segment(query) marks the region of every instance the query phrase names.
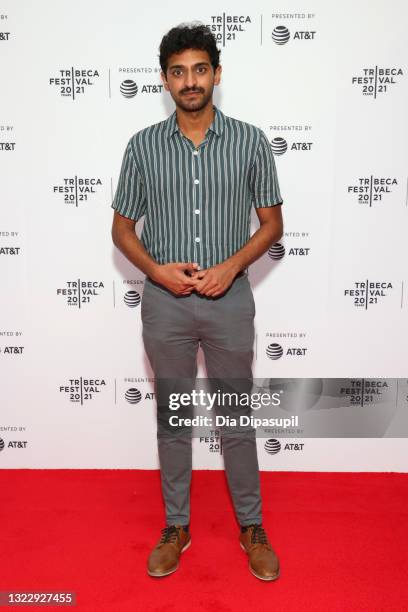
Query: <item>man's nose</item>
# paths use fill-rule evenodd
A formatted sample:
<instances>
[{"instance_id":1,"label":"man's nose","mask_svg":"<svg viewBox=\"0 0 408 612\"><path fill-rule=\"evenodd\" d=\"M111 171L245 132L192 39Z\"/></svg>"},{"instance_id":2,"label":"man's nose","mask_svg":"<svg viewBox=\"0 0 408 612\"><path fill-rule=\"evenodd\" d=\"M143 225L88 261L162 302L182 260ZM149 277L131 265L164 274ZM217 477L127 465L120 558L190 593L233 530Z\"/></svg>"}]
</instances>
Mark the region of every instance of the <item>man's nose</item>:
<instances>
[{"instance_id":1,"label":"man's nose","mask_svg":"<svg viewBox=\"0 0 408 612\"><path fill-rule=\"evenodd\" d=\"M187 70L186 75L186 81L185 83L186 87L190 88L194 88L197 84L197 75L194 69L190 69L192 70Z\"/></svg>"}]
</instances>

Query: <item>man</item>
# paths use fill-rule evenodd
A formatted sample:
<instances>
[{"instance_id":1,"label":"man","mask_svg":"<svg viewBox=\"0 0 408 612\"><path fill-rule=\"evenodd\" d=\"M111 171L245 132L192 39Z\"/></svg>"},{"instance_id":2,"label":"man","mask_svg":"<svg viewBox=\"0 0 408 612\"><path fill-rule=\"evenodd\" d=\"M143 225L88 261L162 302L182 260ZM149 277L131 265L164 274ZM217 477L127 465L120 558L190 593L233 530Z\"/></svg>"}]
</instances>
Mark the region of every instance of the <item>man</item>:
<instances>
[{"instance_id":1,"label":"man","mask_svg":"<svg viewBox=\"0 0 408 612\"><path fill-rule=\"evenodd\" d=\"M282 236L281 198L272 151L265 135L259 128L224 115L212 102L214 86L220 84L221 68L215 37L205 25L183 24L172 29L163 37L160 47L161 79L176 104L175 112L166 120L143 129L131 137L125 150L118 185L112 206L115 210L112 231L113 242L131 262L147 275L141 308L144 346L156 378L177 386L179 380L193 381L197 373L196 356L199 345L203 348L208 379L252 378L255 304L247 275L247 266L257 259ZM190 544L190 488L192 459L191 428L172 432L166 423L166 401L158 399L158 424L157 435L162 489L166 510L166 527L162 530L160 540L149 555L147 570L150 576L166 576L178 568L180 555ZM249 555L249 570L261 580L273 580L279 576L279 562L262 525L259 471L254 428L238 428L223 433L223 452L228 483L241 531L239 537L241 546ZM260 222L258 230L250 238L250 215L253 204ZM136 236L134 223L145 214L141 240Z\"/></svg>"}]
</instances>

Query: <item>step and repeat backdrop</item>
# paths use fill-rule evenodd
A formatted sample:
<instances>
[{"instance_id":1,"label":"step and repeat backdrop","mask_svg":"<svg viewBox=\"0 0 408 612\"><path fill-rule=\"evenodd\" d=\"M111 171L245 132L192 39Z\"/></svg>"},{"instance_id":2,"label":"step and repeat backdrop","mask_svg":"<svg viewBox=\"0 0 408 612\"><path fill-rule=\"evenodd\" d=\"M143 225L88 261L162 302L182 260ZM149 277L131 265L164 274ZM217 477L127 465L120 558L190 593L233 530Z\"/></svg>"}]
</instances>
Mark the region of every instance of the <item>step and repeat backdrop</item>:
<instances>
[{"instance_id":1,"label":"step and repeat backdrop","mask_svg":"<svg viewBox=\"0 0 408 612\"><path fill-rule=\"evenodd\" d=\"M329 435L259 436L257 442L261 470L408 471L408 446L405 427L374 426L382 419L377 400L386 395L388 406L396 406L402 424L408 405L408 263L407 4L402 0L374 2L321 0L271 3L265 0L208 2L198 6L184 0L177 3L89 0L82 3L23 0L0 3L0 274L1 288L0 361L1 373L0 466L12 468L158 468L154 377L143 348L140 309L145 277L117 251L111 240L112 204L125 146L134 132L166 118L175 108L172 100L161 84L157 51L162 37L174 24L197 21L208 24L217 37L223 68L221 84L215 88L214 100L224 113L262 128L274 152L283 200L284 236L248 269L257 307L253 370L255 379L292 391L300 408L314 410L335 411L340 427ZM222 444L217 430L194 439L194 468L223 468ZM354 430L341 427L341 414L371 414L371 425ZM200 348L198 377L206 378L205 363ZM253 210L252 233L259 227ZM316 400L310 401L310 380ZM140 237L143 219L135 227Z\"/></svg>"}]
</instances>

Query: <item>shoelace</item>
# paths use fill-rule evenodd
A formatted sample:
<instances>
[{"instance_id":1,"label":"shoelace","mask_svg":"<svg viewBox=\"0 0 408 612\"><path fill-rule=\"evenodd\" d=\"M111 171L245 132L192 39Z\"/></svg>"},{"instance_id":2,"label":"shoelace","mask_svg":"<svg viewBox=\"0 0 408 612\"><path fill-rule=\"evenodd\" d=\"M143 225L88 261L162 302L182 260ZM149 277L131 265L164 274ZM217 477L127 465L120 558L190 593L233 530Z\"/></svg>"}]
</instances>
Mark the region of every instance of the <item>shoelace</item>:
<instances>
[{"instance_id":1,"label":"shoelace","mask_svg":"<svg viewBox=\"0 0 408 612\"><path fill-rule=\"evenodd\" d=\"M251 536L251 543L256 544L258 543L263 544L269 544L266 533L264 529L261 525L257 524L253 524L253 530Z\"/></svg>"},{"instance_id":2,"label":"shoelace","mask_svg":"<svg viewBox=\"0 0 408 612\"><path fill-rule=\"evenodd\" d=\"M178 532L177 528L173 525L171 525L166 527L161 530L161 536L160 543L175 542L178 536Z\"/></svg>"}]
</instances>

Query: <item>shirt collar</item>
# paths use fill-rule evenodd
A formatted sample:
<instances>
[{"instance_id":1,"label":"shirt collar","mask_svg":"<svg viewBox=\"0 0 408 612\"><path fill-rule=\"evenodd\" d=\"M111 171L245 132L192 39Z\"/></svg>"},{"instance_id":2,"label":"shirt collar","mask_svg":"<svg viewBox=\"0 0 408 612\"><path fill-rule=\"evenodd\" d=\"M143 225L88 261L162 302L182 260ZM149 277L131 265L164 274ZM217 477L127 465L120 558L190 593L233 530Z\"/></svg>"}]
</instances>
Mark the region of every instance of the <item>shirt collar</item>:
<instances>
[{"instance_id":1,"label":"shirt collar","mask_svg":"<svg viewBox=\"0 0 408 612\"><path fill-rule=\"evenodd\" d=\"M220 109L213 104L214 112L214 117L213 121L207 130L214 132L217 136L221 136L222 132L224 128L225 120L225 116ZM177 122L176 110L169 117L167 121L167 134L169 138L177 131L181 133Z\"/></svg>"}]
</instances>

